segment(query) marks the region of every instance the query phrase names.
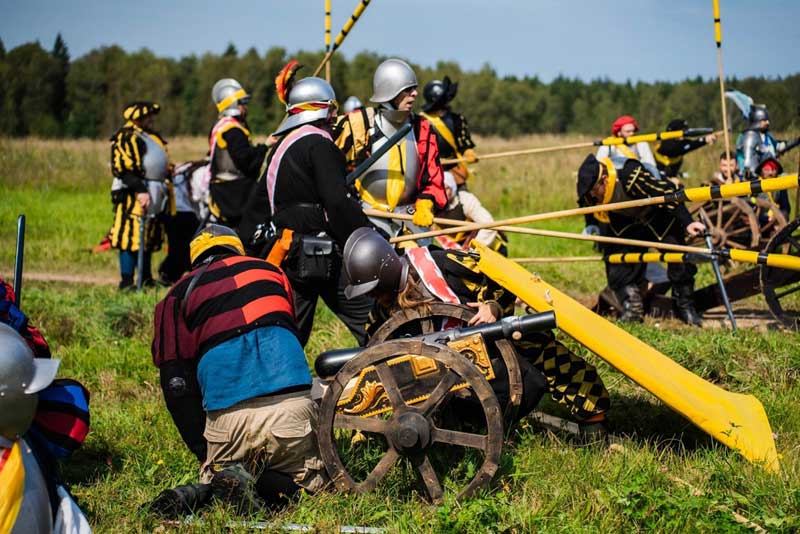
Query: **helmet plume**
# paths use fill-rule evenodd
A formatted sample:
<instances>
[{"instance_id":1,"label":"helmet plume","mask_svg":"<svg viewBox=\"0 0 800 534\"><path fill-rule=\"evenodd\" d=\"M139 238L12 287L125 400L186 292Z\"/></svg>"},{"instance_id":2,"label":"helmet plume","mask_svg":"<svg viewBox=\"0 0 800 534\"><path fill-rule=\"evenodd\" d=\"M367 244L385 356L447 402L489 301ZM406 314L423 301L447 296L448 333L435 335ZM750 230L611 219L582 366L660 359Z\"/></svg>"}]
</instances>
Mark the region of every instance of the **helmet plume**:
<instances>
[{"instance_id":1,"label":"helmet plume","mask_svg":"<svg viewBox=\"0 0 800 534\"><path fill-rule=\"evenodd\" d=\"M286 105L288 99L288 95L292 88L294 83L295 73L304 66L295 60L290 60L279 72L275 79L276 92L278 97L282 104Z\"/></svg>"}]
</instances>

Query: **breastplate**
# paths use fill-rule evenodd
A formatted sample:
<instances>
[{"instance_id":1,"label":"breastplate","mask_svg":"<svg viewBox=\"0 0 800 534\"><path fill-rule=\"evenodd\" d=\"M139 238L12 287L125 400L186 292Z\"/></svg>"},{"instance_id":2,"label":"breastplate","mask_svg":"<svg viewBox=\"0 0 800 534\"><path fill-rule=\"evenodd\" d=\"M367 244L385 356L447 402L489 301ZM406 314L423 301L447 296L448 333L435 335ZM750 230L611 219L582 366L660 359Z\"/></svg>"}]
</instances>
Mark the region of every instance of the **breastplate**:
<instances>
[{"instance_id":1,"label":"breastplate","mask_svg":"<svg viewBox=\"0 0 800 534\"><path fill-rule=\"evenodd\" d=\"M136 135L146 144L146 150L142 161L142 165L144 172L144 177L149 180L154 180L163 181L167 176L168 160L167 153L161 145L149 135L136 132Z\"/></svg>"},{"instance_id":2,"label":"breastplate","mask_svg":"<svg viewBox=\"0 0 800 534\"><path fill-rule=\"evenodd\" d=\"M419 159L415 137L412 129L403 140L389 150L370 167L361 178L361 186L378 202L385 204L391 209L399 205L411 204L416 197L417 189L417 179L419 172ZM374 141L372 147L373 152L387 142L386 131L380 130L385 135Z\"/></svg>"}]
</instances>

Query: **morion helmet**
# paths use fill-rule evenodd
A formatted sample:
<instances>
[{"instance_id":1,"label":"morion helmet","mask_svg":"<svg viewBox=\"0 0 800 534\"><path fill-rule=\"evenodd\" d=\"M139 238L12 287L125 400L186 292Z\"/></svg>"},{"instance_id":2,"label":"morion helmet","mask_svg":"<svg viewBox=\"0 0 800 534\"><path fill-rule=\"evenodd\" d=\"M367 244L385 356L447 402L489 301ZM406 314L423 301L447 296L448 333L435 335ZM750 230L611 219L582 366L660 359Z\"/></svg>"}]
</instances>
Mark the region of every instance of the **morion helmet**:
<instances>
[{"instance_id":1,"label":"morion helmet","mask_svg":"<svg viewBox=\"0 0 800 534\"><path fill-rule=\"evenodd\" d=\"M373 94L370 98L371 101L377 103L387 103L391 101L404 90L418 86L417 78L413 70L406 62L399 59L388 59L379 65L376 70L373 79Z\"/></svg>"},{"instance_id":2,"label":"morion helmet","mask_svg":"<svg viewBox=\"0 0 800 534\"><path fill-rule=\"evenodd\" d=\"M204 259L209 256L208 252L216 248L221 248L236 254L241 255L245 254L244 246L235 231L226 226L217 224L211 224L197 232L190 242L190 260L193 268Z\"/></svg>"},{"instance_id":3,"label":"morion helmet","mask_svg":"<svg viewBox=\"0 0 800 534\"><path fill-rule=\"evenodd\" d=\"M34 358L31 349L20 335L12 328L0 322L0 437L13 442L19 439L28 429L33 420L38 401L37 393L52 383L61 361L56 359Z\"/></svg>"},{"instance_id":4,"label":"morion helmet","mask_svg":"<svg viewBox=\"0 0 800 534\"><path fill-rule=\"evenodd\" d=\"M220 116L228 116L232 117L240 115L238 104L248 104L250 97L238 81L231 78L224 78L216 82L212 89L212 97Z\"/></svg>"},{"instance_id":5,"label":"morion helmet","mask_svg":"<svg viewBox=\"0 0 800 534\"><path fill-rule=\"evenodd\" d=\"M363 107L362 102L355 96L349 96L345 101L343 107L343 112L346 114L359 109Z\"/></svg>"},{"instance_id":6,"label":"morion helmet","mask_svg":"<svg viewBox=\"0 0 800 534\"><path fill-rule=\"evenodd\" d=\"M287 117L275 132L276 136L298 126L327 118L330 114L330 109L338 106L335 93L331 85L323 79L316 77L309 77L296 82L289 91L286 105Z\"/></svg>"},{"instance_id":7,"label":"morion helmet","mask_svg":"<svg viewBox=\"0 0 800 534\"><path fill-rule=\"evenodd\" d=\"M355 230L348 239L345 245L343 253L343 269L347 278L347 285L345 289L345 296L349 299L368 293L376 289L386 292L397 292L404 286L408 271L408 265L399 256L392 245L374 229L366 227L362 227Z\"/></svg>"}]
</instances>

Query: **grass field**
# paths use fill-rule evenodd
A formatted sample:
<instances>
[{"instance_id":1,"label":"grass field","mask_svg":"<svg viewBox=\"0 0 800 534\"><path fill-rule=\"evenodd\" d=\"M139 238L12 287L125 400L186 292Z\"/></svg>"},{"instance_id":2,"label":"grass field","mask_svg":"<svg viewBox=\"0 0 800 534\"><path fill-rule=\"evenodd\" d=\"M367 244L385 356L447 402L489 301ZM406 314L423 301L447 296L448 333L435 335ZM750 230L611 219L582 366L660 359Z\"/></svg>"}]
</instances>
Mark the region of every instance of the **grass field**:
<instances>
[{"instance_id":1,"label":"grass field","mask_svg":"<svg viewBox=\"0 0 800 534\"><path fill-rule=\"evenodd\" d=\"M611 429L620 439L614 446L578 447L567 435L547 433L523 423L505 446L500 472L491 487L472 500L458 504L449 493L442 506L428 506L413 492L390 487L360 498L331 493L304 498L280 514L258 518L271 522L313 524L326 533L343 524L382 527L391 532L672 532L749 531L794 532L800 529L800 417L797 400L800 396L800 345L797 334L779 331L689 329L671 321L624 327L698 375L731 391L755 395L765 406L782 456L782 474L770 475L717 443L586 350L566 341L597 365L612 395ZM62 375L79 379L92 391L92 431L83 447L65 467L65 477L98 532L174 531L139 509L164 488L195 479L197 465L178 437L162 401L157 371L150 362L153 307L165 290L120 295L113 287L28 281L25 285L22 307L42 329L62 363ZM116 276L116 255L88 253L111 224L107 143L90 141L0 140L0 277L11 280L16 214L28 216L26 271ZM496 215L503 217L574 206L574 173L586 152L579 150L552 155L480 162L473 189ZM602 264L537 265L534 271L575 297L586 297L605 285ZM516 236L511 243L511 256L558 256L595 254L589 244ZM353 344L342 325L321 305L307 354L310 360L322 350ZM538 136L506 141L485 138L478 143L482 152L580 142L588 138ZM717 149L690 154L685 165L691 185L702 183L716 165ZM200 158L205 150L203 139L176 139L169 144L174 161ZM179 530L189 532L220 531L232 515L219 505L204 516L205 525L183 525ZM541 228L580 231L584 222L578 218L541 224ZM711 280L704 266L700 278ZM763 307L757 297L751 305Z\"/></svg>"}]
</instances>

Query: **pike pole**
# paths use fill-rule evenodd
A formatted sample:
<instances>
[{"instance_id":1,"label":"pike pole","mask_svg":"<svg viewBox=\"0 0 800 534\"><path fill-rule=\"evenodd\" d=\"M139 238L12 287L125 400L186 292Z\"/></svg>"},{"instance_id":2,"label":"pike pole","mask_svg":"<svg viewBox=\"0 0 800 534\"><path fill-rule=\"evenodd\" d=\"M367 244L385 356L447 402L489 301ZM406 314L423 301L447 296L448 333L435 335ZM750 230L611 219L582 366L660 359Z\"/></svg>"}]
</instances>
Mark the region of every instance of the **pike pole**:
<instances>
[{"instance_id":1,"label":"pike pole","mask_svg":"<svg viewBox=\"0 0 800 534\"><path fill-rule=\"evenodd\" d=\"M18 215L17 235L14 271L14 291L16 298L16 306L21 309L22 276L23 274L24 256L24 246L25 236L26 218L24 214Z\"/></svg>"},{"instance_id":2,"label":"pike pole","mask_svg":"<svg viewBox=\"0 0 800 534\"><path fill-rule=\"evenodd\" d=\"M666 195L622 202L562 210L512 218L489 222L464 224L464 221L458 221L460 225L449 228L393 237L389 242L393 243L473 231L490 228L505 231L516 231L520 233L523 229L510 229L506 226L525 224L545 220L609 211L674 202L704 202L709 200L745 196L756 196L761 193L798 188L798 174L774 178L727 184L722 184L677 190ZM452 224L452 222L441 222L441 224Z\"/></svg>"},{"instance_id":3,"label":"pike pole","mask_svg":"<svg viewBox=\"0 0 800 534\"><path fill-rule=\"evenodd\" d=\"M326 53L330 51L331 45L331 0L325 0L325 10L324 33L325 35L324 42ZM329 60L325 65L326 72L325 73L325 78L328 83L330 83L331 77L331 65Z\"/></svg>"},{"instance_id":4,"label":"pike pole","mask_svg":"<svg viewBox=\"0 0 800 534\"><path fill-rule=\"evenodd\" d=\"M330 60L333 54L339 47L352 28L369 4L371 0L361 0L351 16L344 25L342 29L334 41L333 46L328 49L326 54L312 75L313 76L317 76L321 70Z\"/></svg>"},{"instance_id":5,"label":"pike pole","mask_svg":"<svg viewBox=\"0 0 800 534\"><path fill-rule=\"evenodd\" d=\"M139 217L139 247L137 253L137 290L142 291L144 280L144 267L145 245L145 236L146 234L145 229L147 222L147 215L146 212Z\"/></svg>"},{"instance_id":6,"label":"pike pole","mask_svg":"<svg viewBox=\"0 0 800 534\"><path fill-rule=\"evenodd\" d=\"M721 45L722 41L721 20L720 15L719 0L712 0L713 4L713 8L716 48L717 48L717 57L721 104L721 108L723 124L723 132L725 145L726 157L727 161L730 161L730 146L728 129L723 69ZM733 181L730 166L729 164L726 169L727 177L729 182Z\"/></svg>"},{"instance_id":7,"label":"pike pole","mask_svg":"<svg viewBox=\"0 0 800 534\"><path fill-rule=\"evenodd\" d=\"M641 142L651 142L688 137L695 137L721 133L710 128L692 128L685 130L658 132L631 136L627 138L617 137L609 137L594 141L565 145L525 149L481 155L479 160L493 159L514 156L536 154L557 151L600 146L632 145ZM463 158L442 159L442 164L446 165L464 162L469 163L474 161Z\"/></svg>"}]
</instances>

